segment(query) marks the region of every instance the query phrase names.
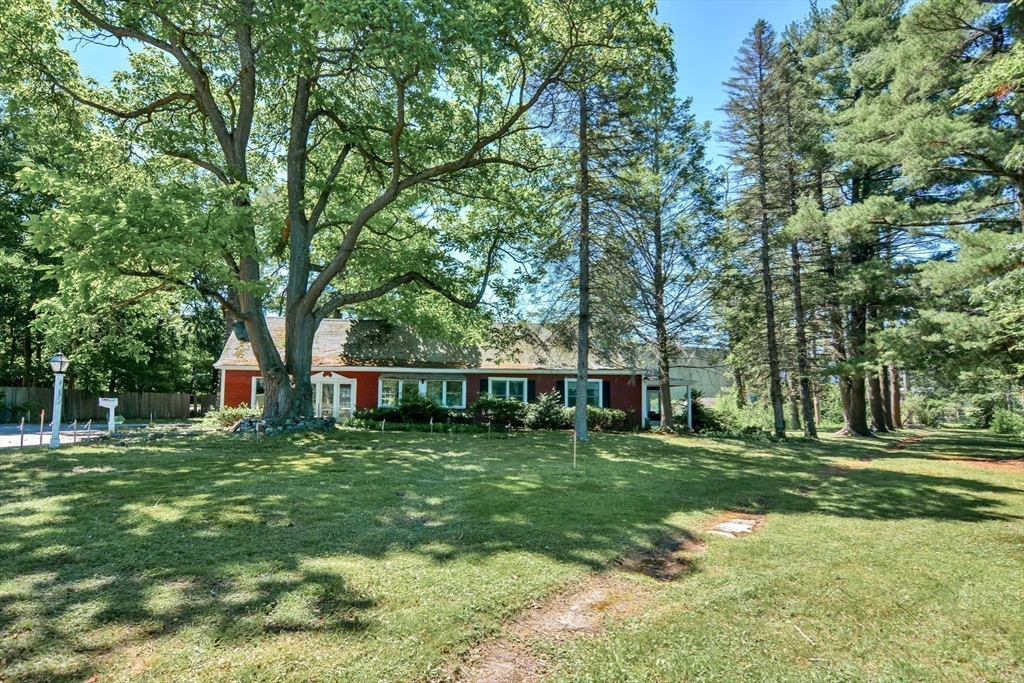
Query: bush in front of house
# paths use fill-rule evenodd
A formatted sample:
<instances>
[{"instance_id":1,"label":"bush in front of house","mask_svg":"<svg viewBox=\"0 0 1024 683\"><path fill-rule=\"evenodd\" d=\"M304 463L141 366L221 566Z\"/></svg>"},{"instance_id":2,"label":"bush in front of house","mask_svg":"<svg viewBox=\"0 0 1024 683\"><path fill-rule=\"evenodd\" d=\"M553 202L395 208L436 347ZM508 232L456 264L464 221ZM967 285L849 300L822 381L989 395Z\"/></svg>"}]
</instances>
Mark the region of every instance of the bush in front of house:
<instances>
[{"instance_id":1,"label":"bush in front of house","mask_svg":"<svg viewBox=\"0 0 1024 683\"><path fill-rule=\"evenodd\" d=\"M443 424L466 424L472 421L471 416L463 411L452 410L444 408L425 396L415 393L402 396L397 406L391 406L361 409L354 411L352 418L359 421L379 423L383 421L394 424L429 424L432 419L434 423ZM362 426L352 422L349 426Z\"/></svg>"},{"instance_id":2,"label":"bush in front of house","mask_svg":"<svg viewBox=\"0 0 1024 683\"><path fill-rule=\"evenodd\" d=\"M490 421L503 427L509 424L515 427L524 425L527 413L527 406L517 399L506 399L483 393L470 407L470 411L484 419Z\"/></svg>"},{"instance_id":3,"label":"bush in front of house","mask_svg":"<svg viewBox=\"0 0 1024 683\"><path fill-rule=\"evenodd\" d=\"M619 431L627 429L627 416L625 411L588 405L587 410L587 423L588 429L596 431ZM575 423L575 407L567 407L562 409L568 427L572 428Z\"/></svg>"},{"instance_id":4,"label":"bush in front of house","mask_svg":"<svg viewBox=\"0 0 1024 683\"><path fill-rule=\"evenodd\" d=\"M690 394L693 402L693 413L692 430L696 433L721 432L739 429L734 424L729 424L718 415L715 410L711 409L701 401L704 395L701 391L693 389ZM685 399L672 400L672 407L674 419L677 428L685 428L687 420L687 408Z\"/></svg>"},{"instance_id":5,"label":"bush in front of house","mask_svg":"<svg viewBox=\"0 0 1024 683\"><path fill-rule=\"evenodd\" d=\"M257 407L250 408L247 403L243 403L236 407L224 407L208 410L201 423L205 426L225 428L233 426L240 420L247 417L260 417L263 411Z\"/></svg>"},{"instance_id":6,"label":"bush in front of house","mask_svg":"<svg viewBox=\"0 0 1024 683\"><path fill-rule=\"evenodd\" d=\"M537 401L528 405L526 411L525 423L528 428L541 430L548 429L566 429L572 426L572 419L568 418L564 410L564 403L561 395L557 390L538 395Z\"/></svg>"}]
</instances>

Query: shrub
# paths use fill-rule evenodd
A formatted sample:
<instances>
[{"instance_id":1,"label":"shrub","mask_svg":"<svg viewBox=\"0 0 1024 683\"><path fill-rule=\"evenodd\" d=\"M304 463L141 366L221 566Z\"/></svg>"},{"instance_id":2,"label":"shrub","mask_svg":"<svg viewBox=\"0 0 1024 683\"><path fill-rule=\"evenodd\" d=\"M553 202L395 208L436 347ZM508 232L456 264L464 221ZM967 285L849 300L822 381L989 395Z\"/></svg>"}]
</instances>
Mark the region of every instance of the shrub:
<instances>
[{"instance_id":1,"label":"shrub","mask_svg":"<svg viewBox=\"0 0 1024 683\"><path fill-rule=\"evenodd\" d=\"M1000 393L990 393L988 394L980 394L973 396L971 400L972 416L972 420L975 426L986 429L990 427L996 412L1000 409L1006 406L1006 399L1004 395Z\"/></svg>"},{"instance_id":2,"label":"shrub","mask_svg":"<svg viewBox=\"0 0 1024 683\"><path fill-rule=\"evenodd\" d=\"M257 408L250 408L247 403L243 403L236 407L224 407L211 409L207 412L202 421L202 425L217 427L231 427L240 420L246 417L259 417L262 413L261 409Z\"/></svg>"},{"instance_id":3,"label":"shrub","mask_svg":"<svg viewBox=\"0 0 1024 683\"><path fill-rule=\"evenodd\" d=\"M527 406L517 399L504 399L484 393L469 408L474 414L478 414L483 418L501 425L503 427L508 424L515 426L523 426L526 417Z\"/></svg>"},{"instance_id":4,"label":"shrub","mask_svg":"<svg viewBox=\"0 0 1024 683\"><path fill-rule=\"evenodd\" d=\"M565 429L571 426L571 420L567 420L561 395L557 390L539 395L536 402L531 404L527 407L525 420L526 426L532 429Z\"/></svg>"},{"instance_id":5,"label":"shrub","mask_svg":"<svg viewBox=\"0 0 1024 683\"><path fill-rule=\"evenodd\" d=\"M623 410L604 408L587 405L587 423L588 429L596 431L618 431L626 428L626 414ZM571 428L575 422L575 407L567 407L562 409L567 426Z\"/></svg>"},{"instance_id":6,"label":"shrub","mask_svg":"<svg viewBox=\"0 0 1024 683\"><path fill-rule=\"evenodd\" d=\"M702 403L703 393L698 390L691 390L691 399L693 403L693 419L692 428L695 433L703 433L715 431L726 431L730 429L714 410ZM678 427L685 427L687 419L687 408L685 399L677 399L672 402L673 416Z\"/></svg>"},{"instance_id":7,"label":"shrub","mask_svg":"<svg viewBox=\"0 0 1024 683\"><path fill-rule=\"evenodd\" d=\"M401 422L401 415L395 407L377 407L371 408L358 409L353 412L351 419L372 422L380 422L384 420L391 422Z\"/></svg>"},{"instance_id":8,"label":"shrub","mask_svg":"<svg viewBox=\"0 0 1024 683\"><path fill-rule=\"evenodd\" d=\"M353 412L352 419L359 421L378 423L385 421L389 423L418 424L429 424L432 420L436 423L453 424L471 422L471 417L462 412L445 409L425 396L417 393L403 395L397 406L388 406L360 409Z\"/></svg>"},{"instance_id":9,"label":"shrub","mask_svg":"<svg viewBox=\"0 0 1024 683\"><path fill-rule=\"evenodd\" d=\"M1024 436L1024 415L1004 410L995 410L989 427L990 431L995 434L1018 436Z\"/></svg>"},{"instance_id":10,"label":"shrub","mask_svg":"<svg viewBox=\"0 0 1024 683\"><path fill-rule=\"evenodd\" d=\"M429 423L432 419L436 422L443 421L447 415L447 411L438 404L425 396L418 393L406 393L400 399L396 410L402 423L423 424Z\"/></svg>"},{"instance_id":11,"label":"shrub","mask_svg":"<svg viewBox=\"0 0 1024 683\"><path fill-rule=\"evenodd\" d=\"M908 417L907 422L920 424L928 427L935 428L939 427L944 420L944 407L940 402L920 394L911 394L904 399L904 404Z\"/></svg>"}]
</instances>

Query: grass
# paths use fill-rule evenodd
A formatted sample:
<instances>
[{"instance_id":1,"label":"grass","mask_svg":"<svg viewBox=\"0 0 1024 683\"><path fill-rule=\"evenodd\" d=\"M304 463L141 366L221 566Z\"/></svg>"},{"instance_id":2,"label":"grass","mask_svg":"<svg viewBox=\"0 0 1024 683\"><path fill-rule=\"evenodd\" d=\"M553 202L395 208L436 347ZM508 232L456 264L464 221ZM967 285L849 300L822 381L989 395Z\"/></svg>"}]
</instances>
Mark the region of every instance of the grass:
<instances>
[{"instance_id":1,"label":"grass","mask_svg":"<svg viewBox=\"0 0 1024 683\"><path fill-rule=\"evenodd\" d=\"M598 636L549 645L557 681L1024 680L1024 474L969 465L962 458L1021 458L1022 443L965 430L942 430L900 451L886 451L899 437L767 443L602 433L580 451L580 468L571 467L571 445L563 434L522 433L508 440L477 435L385 434L340 430L328 435L308 434L254 441L217 434L117 449L108 445L0 453L0 681L217 681L276 680L399 681L436 679L481 638L497 631L508 617L633 550L654 545L669 534L695 532L725 509L767 512L769 521L755 536L736 540L713 537L693 573L669 584L638 577L655 596L650 610L615 624Z\"/></svg>"}]
</instances>

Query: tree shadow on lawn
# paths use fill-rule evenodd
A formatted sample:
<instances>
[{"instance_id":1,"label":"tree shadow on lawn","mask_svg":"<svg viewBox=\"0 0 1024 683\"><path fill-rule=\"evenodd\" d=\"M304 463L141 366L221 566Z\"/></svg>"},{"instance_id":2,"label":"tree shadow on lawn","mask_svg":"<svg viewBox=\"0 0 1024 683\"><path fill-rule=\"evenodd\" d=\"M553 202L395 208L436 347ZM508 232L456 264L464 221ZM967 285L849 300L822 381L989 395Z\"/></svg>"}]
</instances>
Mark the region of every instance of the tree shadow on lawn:
<instances>
[{"instance_id":1,"label":"tree shadow on lawn","mask_svg":"<svg viewBox=\"0 0 1024 683\"><path fill-rule=\"evenodd\" d=\"M886 458L901 456L943 460L956 459L987 461L1010 460L1024 458L1024 441L1007 437L994 435L985 430L964 428L945 428L927 432L922 440L908 445L898 453L886 452L877 456Z\"/></svg>"},{"instance_id":2,"label":"tree shadow on lawn","mask_svg":"<svg viewBox=\"0 0 1024 683\"><path fill-rule=\"evenodd\" d=\"M199 624L214 640L229 643L283 631L373 632L377 598L352 585L341 568L318 560L339 556L379 560L395 552L417 553L434 563L477 562L500 553L529 553L600 570L629 550L656 545L667 536L693 533L667 521L675 514L769 507L773 513L812 513L876 520L927 519L975 522L1010 518L997 496L1022 492L964 477L939 477L866 469L832 481L821 473L841 442L738 443L604 434L580 449L580 469L571 468L571 445L561 434L521 434L510 440L465 436L338 432L329 436L305 435L274 439L257 449L253 443L218 436L133 449L98 447L24 453L0 468L0 544L5 560L0 571L0 660L30 664L7 672L8 680L81 680L94 672L90 657ZM883 455L885 440L842 440L842 455ZM89 640L96 628L116 634ZM72 650L79 658L53 657Z\"/></svg>"}]
</instances>

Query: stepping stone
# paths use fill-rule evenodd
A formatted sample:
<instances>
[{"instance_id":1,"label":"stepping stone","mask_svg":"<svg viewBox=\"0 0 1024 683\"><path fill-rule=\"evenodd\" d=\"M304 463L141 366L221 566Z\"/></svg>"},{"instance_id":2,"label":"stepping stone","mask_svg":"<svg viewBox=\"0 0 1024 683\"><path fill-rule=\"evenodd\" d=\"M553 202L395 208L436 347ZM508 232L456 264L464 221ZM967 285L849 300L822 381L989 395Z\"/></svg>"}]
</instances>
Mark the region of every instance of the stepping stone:
<instances>
[{"instance_id":1,"label":"stepping stone","mask_svg":"<svg viewBox=\"0 0 1024 683\"><path fill-rule=\"evenodd\" d=\"M739 535L752 533L757 523L757 519L736 518L720 523L709 529L707 533L723 536L730 538L735 538Z\"/></svg>"}]
</instances>

